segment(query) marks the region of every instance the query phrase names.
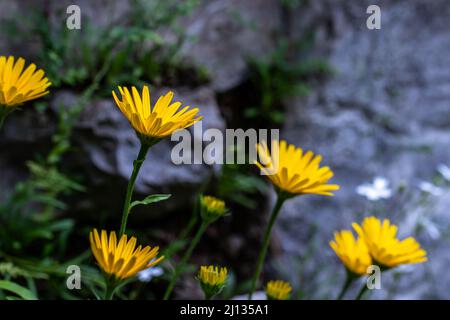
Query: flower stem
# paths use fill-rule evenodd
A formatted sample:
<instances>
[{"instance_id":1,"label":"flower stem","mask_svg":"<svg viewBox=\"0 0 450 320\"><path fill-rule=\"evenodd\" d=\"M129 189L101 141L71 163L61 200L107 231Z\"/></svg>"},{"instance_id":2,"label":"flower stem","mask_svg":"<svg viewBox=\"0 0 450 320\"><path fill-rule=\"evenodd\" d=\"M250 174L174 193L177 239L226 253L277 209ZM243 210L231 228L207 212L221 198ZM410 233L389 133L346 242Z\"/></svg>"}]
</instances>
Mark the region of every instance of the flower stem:
<instances>
[{"instance_id":1,"label":"flower stem","mask_svg":"<svg viewBox=\"0 0 450 320\"><path fill-rule=\"evenodd\" d=\"M191 216L186 226L180 233L178 237L178 240L184 242L189 235L190 234L197 223L200 216L199 208L200 204L200 198L203 193L209 184L210 179L211 181L211 176L207 176L209 177L203 182L195 196L195 200ZM184 248L185 246L184 244L180 250Z\"/></svg>"},{"instance_id":2,"label":"flower stem","mask_svg":"<svg viewBox=\"0 0 450 320\"><path fill-rule=\"evenodd\" d=\"M342 300L342 299L352 283L356 279L350 275L349 272L347 272L346 279L339 294L337 298L337 300Z\"/></svg>"},{"instance_id":3,"label":"flower stem","mask_svg":"<svg viewBox=\"0 0 450 320\"><path fill-rule=\"evenodd\" d=\"M8 114L8 112L6 108L8 107L1 105L0 106L0 130L3 126L4 120L5 120Z\"/></svg>"},{"instance_id":4,"label":"flower stem","mask_svg":"<svg viewBox=\"0 0 450 320\"><path fill-rule=\"evenodd\" d=\"M253 277L251 289L248 296L249 300L251 300L253 294L256 288L257 282L259 278L261 271L265 258L269 244L271 232L274 224L282 206L286 198L280 194L278 194L276 203L271 214L269 222L264 235L262 248L260 250L256 270Z\"/></svg>"},{"instance_id":5,"label":"flower stem","mask_svg":"<svg viewBox=\"0 0 450 320\"><path fill-rule=\"evenodd\" d=\"M189 221L188 222L187 226L183 229L178 237L178 239L184 241L187 236L189 235L196 224L198 220L199 216L198 207L198 203L199 201L197 196L193 210Z\"/></svg>"},{"instance_id":6,"label":"flower stem","mask_svg":"<svg viewBox=\"0 0 450 320\"><path fill-rule=\"evenodd\" d=\"M116 287L108 281L106 285L105 295L104 300L112 300Z\"/></svg>"},{"instance_id":7,"label":"flower stem","mask_svg":"<svg viewBox=\"0 0 450 320\"><path fill-rule=\"evenodd\" d=\"M367 291L368 287L366 282L364 282L364 283L358 294L355 299L356 300L361 300L366 291Z\"/></svg>"},{"instance_id":8,"label":"flower stem","mask_svg":"<svg viewBox=\"0 0 450 320\"><path fill-rule=\"evenodd\" d=\"M214 296L215 295L207 294L205 292L205 300L212 300L212 299Z\"/></svg>"},{"instance_id":9,"label":"flower stem","mask_svg":"<svg viewBox=\"0 0 450 320\"><path fill-rule=\"evenodd\" d=\"M187 250L183 256L180 262L176 267L169 284L164 295L164 300L168 300L176 282L180 274L191 255L193 251L197 245L201 237L205 231L209 223L205 221L203 221L196 233Z\"/></svg>"},{"instance_id":10,"label":"flower stem","mask_svg":"<svg viewBox=\"0 0 450 320\"><path fill-rule=\"evenodd\" d=\"M145 160L147 154L150 146L142 143L140 148L139 153L136 159L133 163L133 171L129 180L123 209L121 225L119 234L119 238L125 233L128 217L130 210L131 200L134 188L135 183L140 169L142 165Z\"/></svg>"}]
</instances>

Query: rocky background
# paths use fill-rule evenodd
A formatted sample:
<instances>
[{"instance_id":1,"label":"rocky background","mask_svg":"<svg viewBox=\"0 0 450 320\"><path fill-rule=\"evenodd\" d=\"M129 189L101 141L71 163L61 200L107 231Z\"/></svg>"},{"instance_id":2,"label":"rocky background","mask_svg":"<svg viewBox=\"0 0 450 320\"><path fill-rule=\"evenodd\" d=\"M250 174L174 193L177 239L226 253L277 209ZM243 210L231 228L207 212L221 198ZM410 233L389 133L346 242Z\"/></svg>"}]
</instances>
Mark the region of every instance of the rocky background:
<instances>
[{"instance_id":1,"label":"rocky background","mask_svg":"<svg viewBox=\"0 0 450 320\"><path fill-rule=\"evenodd\" d=\"M306 80L311 90L305 95L289 95L277 102L284 114L283 123L266 125L281 128L281 136L290 142L321 154L336 175L333 182L342 186L333 198L305 196L287 202L277 223L265 274L265 279L280 278L291 281L299 298L334 298L344 280L344 271L328 244L335 230L351 227L351 223L371 214L390 218L398 225L402 236L414 235L428 251L429 263L400 269L382 276L382 289L372 293L372 298L409 299L449 298L450 278L445 271L449 262L450 188L436 168L441 164L450 164L450 36L448 30L450 3L444 0L352 1L327 0L305 1L256 0L248 1L204 0L189 14L178 19L187 38L178 46L179 54L193 68L205 70L209 80L199 82L187 80L154 86L157 93L172 88L183 103L199 107L204 118L204 128L232 128L241 126L246 101L252 101L251 71L248 59L266 57L276 50L281 37L294 44L313 32L314 41L307 53L290 52L285 59L295 60L321 57L333 71L331 75ZM76 219L80 234L87 225L113 224L121 206L122 197L138 146L134 133L110 97L98 94L90 100L77 122L71 140L74 149L65 156L63 169L78 176L88 191L68 197L69 209L62 214ZM174 194L171 200L135 213L129 227L151 232L151 237L164 244L172 241L189 218L195 193L204 190L214 192L214 183L223 173L221 166L193 165L177 166L171 163L170 153L173 142L165 141L151 150L137 184L138 197L156 192ZM25 162L48 150L56 125L56 115L61 105L70 108L79 97L79 89L60 86L50 94L47 100L49 107L41 112L29 106L11 116L0 133L1 198L6 196L16 183L27 177L28 171ZM274 197L270 191L253 193L258 205L251 209L232 203L233 215L209 231L194 257L197 263L213 262L229 265L240 280L247 280L254 267L262 228ZM0 0L0 19L23 15L31 5L45 8L46 16L53 24L64 23L58 12L69 4L78 3L84 17L100 27L125 18L133 1L80 1L16 1ZM23 41L0 29L0 54L34 58L41 44ZM373 202L357 192L358 186L372 181L377 175L386 178L391 196ZM380 30L368 30L366 9L371 3L381 6L382 25ZM200 294L193 281L187 277L176 289L177 297L182 298ZM168 43L174 36L163 28L159 31ZM430 182L435 189L425 188L423 181ZM80 237L77 246L84 246Z\"/></svg>"}]
</instances>

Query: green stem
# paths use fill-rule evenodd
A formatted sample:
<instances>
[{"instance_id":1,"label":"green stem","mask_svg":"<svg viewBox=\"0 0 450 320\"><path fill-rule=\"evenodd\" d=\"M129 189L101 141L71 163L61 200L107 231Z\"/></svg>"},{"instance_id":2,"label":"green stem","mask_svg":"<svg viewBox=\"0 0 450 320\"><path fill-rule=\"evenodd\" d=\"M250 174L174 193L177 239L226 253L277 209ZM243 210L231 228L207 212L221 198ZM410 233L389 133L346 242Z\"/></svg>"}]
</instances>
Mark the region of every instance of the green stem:
<instances>
[{"instance_id":1,"label":"green stem","mask_svg":"<svg viewBox=\"0 0 450 320\"><path fill-rule=\"evenodd\" d=\"M0 130L3 127L4 121L6 118L9 112L8 111L6 106L0 105Z\"/></svg>"},{"instance_id":2,"label":"green stem","mask_svg":"<svg viewBox=\"0 0 450 320\"><path fill-rule=\"evenodd\" d=\"M250 301L256 288L257 282L259 278L265 258L267 251L269 245L271 232L274 224L282 206L286 198L279 193L277 196L277 201L273 209L267 228L266 228L263 240L263 245L259 253L259 255L255 273L252 280L252 285L248 297Z\"/></svg>"},{"instance_id":3,"label":"green stem","mask_svg":"<svg viewBox=\"0 0 450 320\"><path fill-rule=\"evenodd\" d=\"M358 294L355 299L356 300L361 300L366 291L367 291L368 287L366 282L364 282L364 283Z\"/></svg>"},{"instance_id":4,"label":"green stem","mask_svg":"<svg viewBox=\"0 0 450 320\"><path fill-rule=\"evenodd\" d=\"M149 149L149 146L141 142L141 146L139 152L139 153L136 159L133 163L133 171L131 175L130 179L128 183L127 191L123 208L121 225L119 234L119 238L125 233L128 217L130 210L131 200L134 188L135 183L140 169L145 159Z\"/></svg>"},{"instance_id":5,"label":"green stem","mask_svg":"<svg viewBox=\"0 0 450 320\"><path fill-rule=\"evenodd\" d=\"M105 295L104 300L112 300L115 290L116 289L115 285L111 284L109 281L106 285Z\"/></svg>"},{"instance_id":6,"label":"green stem","mask_svg":"<svg viewBox=\"0 0 450 320\"><path fill-rule=\"evenodd\" d=\"M343 285L341 290L337 298L337 300L342 300L342 299L349 288L351 284L352 284L355 279L355 278L351 276L349 272L347 272L346 279L344 285Z\"/></svg>"},{"instance_id":7,"label":"green stem","mask_svg":"<svg viewBox=\"0 0 450 320\"><path fill-rule=\"evenodd\" d=\"M190 245L185 253L182 258L180 262L176 267L170 282L168 286L164 295L164 300L168 300L176 282L181 272L181 270L183 270L185 265L189 259L193 251L197 245L201 237L209 224L208 222L203 221L193 239L190 244Z\"/></svg>"},{"instance_id":8,"label":"green stem","mask_svg":"<svg viewBox=\"0 0 450 320\"><path fill-rule=\"evenodd\" d=\"M181 232L178 238L180 240L185 240L185 238L189 235L196 224L198 220L199 215L198 210L198 201L199 203L198 196L195 202L191 217L187 225Z\"/></svg>"},{"instance_id":9,"label":"green stem","mask_svg":"<svg viewBox=\"0 0 450 320\"><path fill-rule=\"evenodd\" d=\"M183 240L189 235L196 224L200 215L198 208L199 208L200 197L208 186L211 179L211 175L209 175L208 178L204 181L196 195L195 201L192 213L187 225L180 233L179 237L178 235L178 240Z\"/></svg>"}]
</instances>

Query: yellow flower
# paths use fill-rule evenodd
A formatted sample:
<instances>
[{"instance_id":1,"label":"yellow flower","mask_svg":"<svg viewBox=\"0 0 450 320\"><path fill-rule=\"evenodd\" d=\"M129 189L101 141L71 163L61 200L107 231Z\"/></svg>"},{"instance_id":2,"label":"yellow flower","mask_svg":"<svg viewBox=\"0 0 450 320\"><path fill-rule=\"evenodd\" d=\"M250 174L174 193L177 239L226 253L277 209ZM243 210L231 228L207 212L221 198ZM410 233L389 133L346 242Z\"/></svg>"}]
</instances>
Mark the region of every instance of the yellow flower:
<instances>
[{"instance_id":1,"label":"yellow flower","mask_svg":"<svg viewBox=\"0 0 450 320\"><path fill-rule=\"evenodd\" d=\"M356 240L353 234L350 230L343 230L339 232L335 232L334 237L334 241L330 241L330 245L344 265L349 272L356 276L361 276L367 274L367 268L372 264L372 260L368 250L367 246L362 238L359 238Z\"/></svg>"},{"instance_id":2,"label":"yellow flower","mask_svg":"<svg viewBox=\"0 0 450 320\"><path fill-rule=\"evenodd\" d=\"M278 280L274 281L270 281L268 282L265 290L266 292L267 298L270 300L286 300L290 298L290 294L292 290L292 288L289 283L281 280Z\"/></svg>"},{"instance_id":3,"label":"yellow flower","mask_svg":"<svg viewBox=\"0 0 450 320\"><path fill-rule=\"evenodd\" d=\"M277 188L285 192L290 195L313 194L332 196L332 191L339 189L339 186L334 184L327 184L328 180L333 177L333 173L329 167L319 167L322 157L319 155L314 156L314 153L310 151L304 152L301 148L297 148L293 145L288 145L286 141L282 140L281 142L274 140L271 146L271 151L270 153L265 142L256 145L260 161L255 161L255 163Z\"/></svg>"},{"instance_id":4,"label":"yellow flower","mask_svg":"<svg viewBox=\"0 0 450 320\"><path fill-rule=\"evenodd\" d=\"M101 237L95 228L89 235L92 253L102 270L109 275L113 275L116 279L121 280L129 278L141 271L155 265L161 261L164 257L156 258L159 248L157 247L152 248L149 246L144 247L140 246L136 248L137 241L135 237L131 237L128 241L126 235L122 236L119 242L118 242L114 231L110 232L109 239L106 230L101 230Z\"/></svg>"},{"instance_id":5,"label":"yellow flower","mask_svg":"<svg viewBox=\"0 0 450 320\"><path fill-rule=\"evenodd\" d=\"M12 107L48 94L47 89L51 84L45 76L44 70L36 70L36 64L30 64L24 71L25 61L23 58L19 58L14 62L15 58L12 56L7 57L3 56L0 56L0 106L8 107Z\"/></svg>"},{"instance_id":6,"label":"yellow flower","mask_svg":"<svg viewBox=\"0 0 450 320\"><path fill-rule=\"evenodd\" d=\"M367 245L370 253L375 263L385 268L391 268L403 264L410 264L419 263L427 261L426 252L414 238L410 237L400 241L396 236L397 232L397 226L390 224L390 220L386 219L382 222L375 217L371 216L364 219L361 226L356 223L351 224L361 238L363 238Z\"/></svg>"},{"instance_id":7,"label":"yellow flower","mask_svg":"<svg viewBox=\"0 0 450 320\"><path fill-rule=\"evenodd\" d=\"M226 283L228 273L226 268L214 266L210 265L211 266L201 266L199 271L198 278L200 282L203 291L205 295L206 299L210 299L214 296L220 293Z\"/></svg>"},{"instance_id":8,"label":"yellow flower","mask_svg":"<svg viewBox=\"0 0 450 320\"><path fill-rule=\"evenodd\" d=\"M223 267L218 268L220 267L209 265L211 266L201 266L200 269L198 277L201 283L211 286L222 286L225 284L227 277L227 268Z\"/></svg>"},{"instance_id":9,"label":"yellow flower","mask_svg":"<svg viewBox=\"0 0 450 320\"><path fill-rule=\"evenodd\" d=\"M224 201L219 199L212 196L201 196L200 201L202 210L201 211L202 217L206 220L211 222L222 216L227 213L227 210Z\"/></svg>"},{"instance_id":10,"label":"yellow flower","mask_svg":"<svg viewBox=\"0 0 450 320\"><path fill-rule=\"evenodd\" d=\"M172 102L173 92L169 92L165 95L160 97L152 109L150 101L150 95L148 86L144 86L142 92L141 96L135 86L131 88L131 93L128 88L119 86L118 88L122 98L119 100L115 92L112 93L116 103L122 112L127 118L140 137L140 138L147 139L152 143L156 142L163 138L172 134L175 130L189 127L203 117L195 117L199 110L196 108L191 109L187 106L180 110L181 102Z\"/></svg>"}]
</instances>

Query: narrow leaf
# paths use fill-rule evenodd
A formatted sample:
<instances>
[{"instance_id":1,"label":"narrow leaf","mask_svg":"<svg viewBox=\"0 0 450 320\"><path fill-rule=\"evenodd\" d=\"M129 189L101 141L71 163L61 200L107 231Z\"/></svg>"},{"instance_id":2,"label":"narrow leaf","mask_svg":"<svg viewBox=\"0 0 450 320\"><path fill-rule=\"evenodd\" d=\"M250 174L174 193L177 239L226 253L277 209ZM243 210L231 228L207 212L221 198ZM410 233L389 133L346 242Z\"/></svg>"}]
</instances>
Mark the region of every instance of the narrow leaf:
<instances>
[{"instance_id":1,"label":"narrow leaf","mask_svg":"<svg viewBox=\"0 0 450 320\"><path fill-rule=\"evenodd\" d=\"M145 198L145 199L138 201L131 202L130 209L138 205L146 205L169 199L171 196L171 194L156 194L154 195L150 195Z\"/></svg>"},{"instance_id":2,"label":"narrow leaf","mask_svg":"<svg viewBox=\"0 0 450 320\"><path fill-rule=\"evenodd\" d=\"M16 294L23 299L28 300L37 300L37 297L30 290L15 283L10 281L4 280L0 280L0 289L1 289L12 292Z\"/></svg>"}]
</instances>

